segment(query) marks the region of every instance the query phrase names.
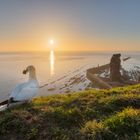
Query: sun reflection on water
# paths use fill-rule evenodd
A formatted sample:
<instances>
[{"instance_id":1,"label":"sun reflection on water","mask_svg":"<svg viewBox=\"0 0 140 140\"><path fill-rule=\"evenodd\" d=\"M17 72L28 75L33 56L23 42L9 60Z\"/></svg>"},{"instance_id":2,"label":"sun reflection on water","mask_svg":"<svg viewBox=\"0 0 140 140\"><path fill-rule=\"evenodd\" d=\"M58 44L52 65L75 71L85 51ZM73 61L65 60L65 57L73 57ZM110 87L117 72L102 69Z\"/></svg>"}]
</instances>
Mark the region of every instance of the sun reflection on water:
<instances>
[{"instance_id":1,"label":"sun reflection on water","mask_svg":"<svg viewBox=\"0 0 140 140\"><path fill-rule=\"evenodd\" d=\"M55 60L54 51L52 49L50 52L50 75L53 76L55 74L54 69Z\"/></svg>"}]
</instances>

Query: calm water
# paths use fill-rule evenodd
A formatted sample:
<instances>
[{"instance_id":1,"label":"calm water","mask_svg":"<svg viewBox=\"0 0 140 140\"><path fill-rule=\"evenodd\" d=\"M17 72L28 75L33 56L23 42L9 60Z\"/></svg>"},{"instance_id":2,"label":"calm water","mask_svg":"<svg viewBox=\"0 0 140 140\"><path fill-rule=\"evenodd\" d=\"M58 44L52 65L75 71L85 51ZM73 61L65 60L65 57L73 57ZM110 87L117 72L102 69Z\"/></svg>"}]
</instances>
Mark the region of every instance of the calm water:
<instances>
[{"instance_id":1,"label":"calm water","mask_svg":"<svg viewBox=\"0 0 140 140\"><path fill-rule=\"evenodd\" d=\"M28 65L33 65L36 67L38 82L39 80L40 85L56 79L56 78L60 77L69 72L81 67L85 66L90 65L91 67L108 63L112 54L113 53L105 53L85 52L57 52L49 51L51 52L39 53L1 53L0 56L0 100L1 100L7 96L15 86L15 85L27 80L28 79L28 75L23 75L22 72ZM131 53L129 54L127 53L123 56L129 55L127 56L132 56L136 61L140 61L140 53Z\"/></svg>"}]
</instances>

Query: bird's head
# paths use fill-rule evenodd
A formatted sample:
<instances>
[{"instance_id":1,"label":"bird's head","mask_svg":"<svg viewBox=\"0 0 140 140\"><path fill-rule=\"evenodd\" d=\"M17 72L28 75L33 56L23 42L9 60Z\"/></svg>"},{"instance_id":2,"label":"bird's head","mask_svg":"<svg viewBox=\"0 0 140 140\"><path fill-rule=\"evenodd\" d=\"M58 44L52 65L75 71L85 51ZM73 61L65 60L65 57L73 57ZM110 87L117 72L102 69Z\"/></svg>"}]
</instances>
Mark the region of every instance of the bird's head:
<instances>
[{"instance_id":1,"label":"bird's head","mask_svg":"<svg viewBox=\"0 0 140 140\"><path fill-rule=\"evenodd\" d=\"M28 72L33 73L31 72L35 72L35 67L31 65L29 66L24 70L23 69L23 74L26 74Z\"/></svg>"}]
</instances>

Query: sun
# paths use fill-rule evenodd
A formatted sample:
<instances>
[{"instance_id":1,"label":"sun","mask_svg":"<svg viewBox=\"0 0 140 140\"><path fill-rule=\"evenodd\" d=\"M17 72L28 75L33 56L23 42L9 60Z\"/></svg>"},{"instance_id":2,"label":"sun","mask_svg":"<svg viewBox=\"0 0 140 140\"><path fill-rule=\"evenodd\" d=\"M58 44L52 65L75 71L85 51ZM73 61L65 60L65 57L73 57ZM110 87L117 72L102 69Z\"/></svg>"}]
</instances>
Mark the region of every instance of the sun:
<instances>
[{"instance_id":1,"label":"sun","mask_svg":"<svg viewBox=\"0 0 140 140\"><path fill-rule=\"evenodd\" d=\"M50 45L53 45L54 44L54 40L52 39L49 41Z\"/></svg>"},{"instance_id":2,"label":"sun","mask_svg":"<svg viewBox=\"0 0 140 140\"><path fill-rule=\"evenodd\" d=\"M52 38L48 40L48 47L50 50L54 50L56 47L56 40L55 40Z\"/></svg>"}]
</instances>

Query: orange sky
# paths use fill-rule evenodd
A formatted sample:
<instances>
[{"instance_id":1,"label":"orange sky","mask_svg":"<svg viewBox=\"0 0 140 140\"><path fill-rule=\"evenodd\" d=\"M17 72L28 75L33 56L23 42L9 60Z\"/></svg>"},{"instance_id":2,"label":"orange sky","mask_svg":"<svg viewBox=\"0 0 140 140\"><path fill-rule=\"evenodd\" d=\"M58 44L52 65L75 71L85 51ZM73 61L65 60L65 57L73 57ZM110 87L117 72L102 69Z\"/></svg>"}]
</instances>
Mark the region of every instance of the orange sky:
<instances>
[{"instance_id":1,"label":"orange sky","mask_svg":"<svg viewBox=\"0 0 140 140\"><path fill-rule=\"evenodd\" d=\"M56 38L55 39L54 37L55 45L54 46L56 51L90 51L88 50L97 51L134 51L138 50L140 43L135 41L129 40L131 41L125 40L116 40L98 39L89 40L83 39L68 39L60 38L62 39ZM0 41L0 50L1 52L8 51L12 52L15 51L46 51L50 50L51 46L49 43L49 42L49 38L48 38L44 39L42 36L42 39L40 38L33 40L35 39L24 39L6 40L8 41L4 40ZM51 40L52 39L54 38L50 38Z\"/></svg>"}]
</instances>

